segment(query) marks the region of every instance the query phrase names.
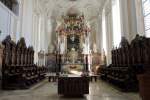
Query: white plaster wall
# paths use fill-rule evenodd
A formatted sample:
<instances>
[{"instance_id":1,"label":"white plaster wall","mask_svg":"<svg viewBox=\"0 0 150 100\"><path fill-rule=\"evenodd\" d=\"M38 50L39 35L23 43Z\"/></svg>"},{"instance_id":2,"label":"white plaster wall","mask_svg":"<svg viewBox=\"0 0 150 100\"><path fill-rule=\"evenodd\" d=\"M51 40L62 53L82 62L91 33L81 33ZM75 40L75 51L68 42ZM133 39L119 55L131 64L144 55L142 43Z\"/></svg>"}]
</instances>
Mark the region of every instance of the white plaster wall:
<instances>
[{"instance_id":1,"label":"white plaster wall","mask_svg":"<svg viewBox=\"0 0 150 100\"><path fill-rule=\"evenodd\" d=\"M131 41L134 37L135 39L135 37L137 33L137 26L136 15L135 2L134 0L128 0L128 7L129 17L128 15L129 19L129 23L130 21L129 26L129 33L130 33L129 37L129 41Z\"/></svg>"},{"instance_id":2,"label":"white plaster wall","mask_svg":"<svg viewBox=\"0 0 150 100\"><path fill-rule=\"evenodd\" d=\"M143 35L144 31L144 23L142 11L142 7L141 0L120 0L120 6L121 10L120 8L121 18L121 24L122 36L125 36L129 41L130 42L134 37L135 39L136 34L138 34Z\"/></svg>"},{"instance_id":3,"label":"white plaster wall","mask_svg":"<svg viewBox=\"0 0 150 100\"><path fill-rule=\"evenodd\" d=\"M102 23L103 21L103 27L102 25L103 29L102 27L103 33L103 35L107 35L105 36L107 37L103 36L103 41L104 42L107 42L105 43L107 44L103 43L103 49L104 47L105 52L107 59L106 57L107 63L107 65L111 64L111 52L113 45L113 33L112 24L113 26L112 21L112 4L111 0L107 0L105 3L103 10L104 9L103 15L101 16L105 17L105 25L103 20ZM107 40L105 41L104 41L105 39ZM105 30L104 28L105 26ZM103 53L103 50L102 51Z\"/></svg>"},{"instance_id":4,"label":"white plaster wall","mask_svg":"<svg viewBox=\"0 0 150 100\"><path fill-rule=\"evenodd\" d=\"M6 7L5 8L5 4L4 6L0 1L0 29L2 32L2 34L0 36L0 41L2 41L7 35L11 35L14 40L15 40L16 29L15 25L16 26L17 19L18 17Z\"/></svg>"},{"instance_id":5,"label":"white plaster wall","mask_svg":"<svg viewBox=\"0 0 150 100\"><path fill-rule=\"evenodd\" d=\"M100 12L100 16L99 14L97 22L98 23L97 27L96 38L96 44L98 52L102 53L101 52L102 48L101 41L102 43L102 16Z\"/></svg>"},{"instance_id":6,"label":"white plaster wall","mask_svg":"<svg viewBox=\"0 0 150 100\"><path fill-rule=\"evenodd\" d=\"M126 37L129 41L129 23L128 19L129 21L128 15L129 17L128 11L128 7L127 0L120 0L120 6L121 20L121 29L122 33L121 31L122 36Z\"/></svg>"},{"instance_id":7,"label":"white plaster wall","mask_svg":"<svg viewBox=\"0 0 150 100\"><path fill-rule=\"evenodd\" d=\"M51 37L52 39L51 35L52 37L52 21L50 20L53 20L49 18L47 24L48 24L47 29L48 27L48 34L46 39L48 44L48 49L47 47L48 51L46 52L53 52L54 47L50 46L52 45Z\"/></svg>"},{"instance_id":8,"label":"white plaster wall","mask_svg":"<svg viewBox=\"0 0 150 100\"><path fill-rule=\"evenodd\" d=\"M25 38L27 45L32 45L32 40L31 42L32 36L32 31L33 33L32 28L33 30L32 23L33 18L32 20L33 16L32 18L33 14L33 0L23 0L23 8L22 13L23 11L22 18L22 28L21 26L22 30L21 33L22 35L20 36L24 37L25 37Z\"/></svg>"},{"instance_id":9,"label":"white plaster wall","mask_svg":"<svg viewBox=\"0 0 150 100\"><path fill-rule=\"evenodd\" d=\"M92 34L90 38L90 41L91 39L89 46L90 44L91 49L93 49L93 44L95 44L96 42L97 37L96 39L97 33L97 26L98 24L96 19L91 21L90 22L90 27L91 25L90 29L91 27L91 33L89 34Z\"/></svg>"},{"instance_id":10,"label":"white plaster wall","mask_svg":"<svg viewBox=\"0 0 150 100\"><path fill-rule=\"evenodd\" d=\"M106 38L107 42L106 40L107 46L107 63L108 65L112 63L111 56L111 51L113 47L113 37L112 24L112 16L111 11L107 13L106 16Z\"/></svg>"},{"instance_id":11,"label":"white plaster wall","mask_svg":"<svg viewBox=\"0 0 150 100\"><path fill-rule=\"evenodd\" d=\"M37 31L38 27L38 16L35 12L33 15L33 29L32 40L32 44L34 47L35 52L34 59L34 63L37 63L38 61L38 50L37 52L38 48L38 42L37 44L38 35L38 29Z\"/></svg>"},{"instance_id":12,"label":"white plaster wall","mask_svg":"<svg viewBox=\"0 0 150 100\"><path fill-rule=\"evenodd\" d=\"M145 31L144 23L143 10L142 4L142 0L134 0L135 2L136 14L137 28L137 33L141 35L144 35Z\"/></svg>"},{"instance_id":13,"label":"white plaster wall","mask_svg":"<svg viewBox=\"0 0 150 100\"><path fill-rule=\"evenodd\" d=\"M44 8L42 10L41 7L37 4L40 3L35 0L34 1L33 6L33 10L32 15L33 13L32 19L33 17L32 24L32 36L31 41L32 39L32 45L34 46L35 50L35 63L39 62L38 61L38 53L41 49L42 50L46 53L48 52L48 49L49 45L52 45L51 39L52 37L52 20L50 16L52 15L47 14L47 13Z\"/></svg>"},{"instance_id":14,"label":"white plaster wall","mask_svg":"<svg viewBox=\"0 0 150 100\"><path fill-rule=\"evenodd\" d=\"M18 6L19 9L18 14L18 18L17 22L15 26L17 27L16 32L16 41L18 41L22 35L21 33L22 31L22 23L23 9L23 0L18 0L19 4L19 8Z\"/></svg>"}]
</instances>

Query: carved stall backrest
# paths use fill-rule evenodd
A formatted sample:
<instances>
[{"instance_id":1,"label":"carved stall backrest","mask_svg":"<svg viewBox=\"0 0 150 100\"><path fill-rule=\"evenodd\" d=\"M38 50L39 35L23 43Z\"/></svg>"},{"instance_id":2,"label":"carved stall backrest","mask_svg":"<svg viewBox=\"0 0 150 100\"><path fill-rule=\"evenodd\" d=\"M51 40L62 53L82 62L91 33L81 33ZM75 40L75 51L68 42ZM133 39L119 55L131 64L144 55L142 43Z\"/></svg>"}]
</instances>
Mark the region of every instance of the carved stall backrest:
<instances>
[{"instance_id":1,"label":"carved stall backrest","mask_svg":"<svg viewBox=\"0 0 150 100\"><path fill-rule=\"evenodd\" d=\"M24 59L25 55L25 52L27 48L26 46L25 39L23 38L20 39L21 51L21 65L24 65L25 63L25 57Z\"/></svg>"},{"instance_id":2,"label":"carved stall backrest","mask_svg":"<svg viewBox=\"0 0 150 100\"><path fill-rule=\"evenodd\" d=\"M0 78L2 75L2 64L3 58L2 60L3 56L3 51L4 47L0 42Z\"/></svg>"},{"instance_id":3,"label":"carved stall backrest","mask_svg":"<svg viewBox=\"0 0 150 100\"><path fill-rule=\"evenodd\" d=\"M122 50L122 63L123 65L128 64L129 64L129 57L130 59L129 54L129 44L128 40L124 37L122 37L120 45L120 47Z\"/></svg>"},{"instance_id":4,"label":"carved stall backrest","mask_svg":"<svg viewBox=\"0 0 150 100\"><path fill-rule=\"evenodd\" d=\"M135 60L134 54L135 56L134 52L135 54L134 50L135 52L135 45L134 47L135 43L135 40L132 40L131 43L130 48L131 60L131 64L134 64L135 63L134 58Z\"/></svg>"},{"instance_id":5,"label":"carved stall backrest","mask_svg":"<svg viewBox=\"0 0 150 100\"><path fill-rule=\"evenodd\" d=\"M20 39L17 43L17 49L16 47L17 57L17 65L20 65L21 63L21 52Z\"/></svg>"},{"instance_id":6,"label":"carved stall backrest","mask_svg":"<svg viewBox=\"0 0 150 100\"><path fill-rule=\"evenodd\" d=\"M117 53L116 50L113 50L114 54L113 53L114 59L114 64L117 65L117 59L118 61L117 57Z\"/></svg>"},{"instance_id":7,"label":"carved stall backrest","mask_svg":"<svg viewBox=\"0 0 150 100\"><path fill-rule=\"evenodd\" d=\"M139 41L140 43L139 42L140 50L140 63L143 64L145 63L146 59L146 55L145 55L147 43L146 45L146 38L145 37L141 37L141 40Z\"/></svg>"},{"instance_id":8,"label":"carved stall backrest","mask_svg":"<svg viewBox=\"0 0 150 100\"><path fill-rule=\"evenodd\" d=\"M31 47L27 48L29 49L28 54L28 64L30 64L31 58L30 60L31 56Z\"/></svg>"},{"instance_id":9,"label":"carved stall backrest","mask_svg":"<svg viewBox=\"0 0 150 100\"><path fill-rule=\"evenodd\" d=\"M111 52L112 56L111 60L112 58L112 64L115 65L115 59L114 48Z\"/></svg>"},{"instance_id":10,"label":"carved stall backrest","mask_svg":"<svg viewBox=\"0 0 150 100\"><path fill-rule=\"evenodd\" d=\"M143 40L142 44L143 46L141 54L142 52L141 56L142 54L142 58L140 59L143 59L143 63L146 64L150 64L150 59L149 61L150 57L150 42L148 38L143 37Z\"/></svg>"},{"instance_id":11,"label":"carved stall backrest","mask_svg":"<svg viewBox=\"0 0 150 100\"><path fill-rule=\"evenodd\" d=\"M22 38L17 42L17 45L16 43L12 41L10 36L7 36L3 42L2 43L4 46L3 55L4 55L3 59L3 63L4 67L6 65L27 65L32 64L33 66L34 62L34 51L32 46L31 48L31 46L27 48L26 45L25 40L26 39Z\"/></svg>"},{"instance_id":12,"label":"carved stall backrest","mask_svg":"<svg viewBox=\"0 0 150 100\"><path fill-rule=\"evenodd\" d=\"M141 36L140 37L138 42L139 46L139 52L138 57L139 55L138 62L139 64L143 64L144 62L145 56L144 58L143 52L144 54L144 50L145 38Z\"/></svg>"},{"instance_id":13,"label":"carved stall backrest","mask_svg":"<svg viewBox=\"0 0 150 100\"><path fill-rule=\"evenodd\" d=\"M126 38L122 37L122 38L119 48L116 48L112 50L112 64L117 65L115 66L129 64L150 64L150 38L143 37L138 35L136 35L135 39L132 40L130 45Z\"/></svg>"},{"instance_id":14,"label":"carved stall backrest","mask_svg":"<svg viewBox=\"0 0 150 100\"><path fill-rule=\"evenodd\" d=\"M17 46L18 51L17 49L18 52L17 53L18 55L18 59L17 57L19 65L24 65L25 63L25 53L27 49L26 45L25 40L26 39L22 38L18 41Z\"/></svg>"},{"instance_id":15,"label":"carved stall backrest","mask_svg":"<svg viewBox=\"0 0 150 100\"><path fill-rule=\"evenodd\" d=\"M141 57L140 54L140 50L141 44L140 46L141 38L139 35L136 35L135 39L131 42L131 51L133 58L133 64L139 64L140 62Z\"/></svg>"},{"instance_id":16,"label":"carved stall backrest","mask_svg":"<svg viewBox=\"0 0 150 100\"><path fill-rule=\"evenodd\" d=\"M29 48L28 57L28 64L34 64L32 63L33 61L33 55L34 57L33 52L34 52L33 47L29 47L28 50Z\"/></svg>"},{"instance_id":17,"label":"carved stall backrest","mask_svg":"<svg viewBox=\"0 0 150 100\"><path fill-rule=\"evenodd\" d=\"M20 65L20 60L21 58L20 53L20 49L17 45L16 52L17 54L16 55L17 59L16 64L19 65Z\"/></svg>"},{"instance_id":18,"label":"carved stall backrest","mask_svg":"<svg viewBox=\"0 0 150 100\"><path fill-rule=\"evenodd\" d=\"M31 64L34 64L34 50L32 46L31 49Z\"/></svg>"},{"instance_id":19,"label":"carved stall backrest","mask_svg":"<svg viewBox=\"0 0 150 100\"><path fill-rule=\"evenodd\" d=\"M149 61L148 61L150 65L150 38L147 38L147 42L148 44L147 49L148 57Z\"/></svg>"},{"instance_id":20,"label":"carved stall backrest","mask_svg":"<svg viewBox=\"0 0 150 100\"><path fill-rule=\"evenodd\" d=\"M124 37L122 37L120 44L121 49L122 48L125 48L129 46L129 44L128 40Z\"/></svg>"},{"instance_id":21,"label":"carved stall backrest","mask_svg":"<svg viewBox=\"0 0 150 100\"><path fill-rule=\"evenodd\" d=\"M4 67L6 65L10 65L11 63L11 38L12 37L8 36L4 39L6 40L3 40L2 44L4 45L4 54L3 61Z\"/></svg>"},{"instance_id":22,"label":"carved stall backrest","mask_svg":"<svg viewBox=\"0 0 150 100\"><path fill-rule=\"evenodd\" d=\"M27 60L27 64L30 64L30 54L31 50L32 49L28 48Z\"/></svg>"},{"instance_id":23,"label":"carved stall backrest","mask_svg":"<svg viewBox=\"0 0 150 100\"><path fill-rule=\"evenodd\" d=\"M117 66L119 66L119 51L116 47L116 58Z\"/></svg>"},{"instance_id":24,"label":"carved stall backrest","mask_svg":"<svg viewBox=\"0 0 150 100\"><path fill-rule=\"evenodd\" d=\"M119 57L118 61L119 67L122 63L122 55L121 48L118 48L118 59Z\"/></svg>"},{"instance_id":25,"label":"carved stall backrest","mask_svg":"<svg viewBox=\"0 0 150 100\"><path fill-rule=\"evenodd\" d=\"M28 48L26 48L25 52L24 55L25 53L24 60L24 64L28 65L27 64L27 60Z\"/></svg>"},{"instance_id":26,"label":"carved stall backrest","mask_svg":"<svg viewBox=\"0 0 150 100\"><path fill-rule=\"evenodd\" d=\"M12 63L10 64L15 65L17 60L16 49L16 43L14 42L12 42L11 47L12 56L11 60L13 61L11 61Z\"/></svg>"},{"instance_id":27,"label":"carved stall backrest","mask_svg":"<svg viewBox=\"0 0 150 100\"><path fill-rule=\"evenodd\" d=\"M26 62L27 66L29 63L30 58L29 60L30 51L30 48L28 47L27 51Z\"/></svg>"},{"instance_id":28,"label":"carved stall backrest","mask_svg":"<svg viewBox=\"0 0 150 100\"><path fill-rule=\"evenodd\" d=\"M126 62L129 66L132 62L130 61L132 61L132 57L131 53L130 49L131 51L130 47L131 49L130 45L125 49L126 51Z\"/></svg>"}]
</instances>

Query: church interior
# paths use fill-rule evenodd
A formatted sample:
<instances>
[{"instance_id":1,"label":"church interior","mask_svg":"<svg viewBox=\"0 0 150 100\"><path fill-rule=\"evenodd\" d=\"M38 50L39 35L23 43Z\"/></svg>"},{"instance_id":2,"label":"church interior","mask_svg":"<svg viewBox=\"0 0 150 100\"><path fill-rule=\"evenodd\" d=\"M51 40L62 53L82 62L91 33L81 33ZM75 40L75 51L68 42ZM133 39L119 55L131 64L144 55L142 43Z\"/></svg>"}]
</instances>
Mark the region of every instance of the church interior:
<instances>
[{"instance_id":1,"label":"church interior","mask_svg":"<svg viewBox=\"0 0 150 100\"><path fill-rule=\"evenodd\" d=\"M0 0L0 100L150 100L150 0Z\"/></svg>"}]
</instances>

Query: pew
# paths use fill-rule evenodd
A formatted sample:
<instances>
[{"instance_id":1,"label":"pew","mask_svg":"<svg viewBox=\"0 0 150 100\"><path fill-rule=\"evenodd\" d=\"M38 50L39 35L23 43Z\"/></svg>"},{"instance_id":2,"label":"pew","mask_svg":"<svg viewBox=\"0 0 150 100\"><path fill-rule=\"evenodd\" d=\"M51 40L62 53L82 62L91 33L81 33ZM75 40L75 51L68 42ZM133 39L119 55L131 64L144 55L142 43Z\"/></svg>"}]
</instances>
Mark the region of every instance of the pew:
<instances>
[{"instance_id":1,"label":"pew","mask_svg":"<svg viewBox=\"0 0 150 100\"><path fill-rule=\"evenodd\" d=\"M45 78L45 73L47 72L47 68L43 66L41 67L38 66L34 64L34 52L33 47L29 46L28 48L26 45L24 38L22 38L16 43L12 41L10 36L7 36L5 40L2 43L4 46L2 62L2 88L5 89L27 89L31 87L31 86Z\"/></svg>"}]
</instances>

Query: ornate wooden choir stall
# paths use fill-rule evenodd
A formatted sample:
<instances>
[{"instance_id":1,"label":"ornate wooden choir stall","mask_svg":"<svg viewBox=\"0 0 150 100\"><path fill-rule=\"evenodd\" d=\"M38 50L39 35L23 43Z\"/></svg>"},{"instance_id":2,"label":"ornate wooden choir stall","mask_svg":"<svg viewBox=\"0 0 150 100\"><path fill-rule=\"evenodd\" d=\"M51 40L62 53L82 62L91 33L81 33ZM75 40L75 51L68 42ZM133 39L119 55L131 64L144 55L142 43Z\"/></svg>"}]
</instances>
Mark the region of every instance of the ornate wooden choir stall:
<instances>
[{"instance_id":1,"label":"ornate wooden choir stall","mask_svg":"<svg viewBox=\"0 0 150 100\"><path fill-rule=\"evenodd\" d=\"M32 85L43 79L45 76L46 68L44 67L37 67L34 63L34 52L33 47L28 47L27 49L26 44L24 38L22 38L18 41L17 45L16 43L12 41L10 36L7 36L5 40L1 43L4 45L3 55L2 72L2 88L5 89L24 89L28 88Z\"/></svg>"},{"instance_id":2,"label":"ornate wooden choir stall","mask_svg":"<svg viewBox=\"0 0 150 100\"><path fill-rule=\"evenodd\" d=\"M144 86L143 81L142 82L140 81L142 77L142 80L143 80L143 77L147 78L147 80L149 80L148 77L150 74L146 74L146 75L147 76L143 76L143 73L148 73L150 72L149 68L150 70L149 64L150 66L150 50L149 52L150 46L150 39L148 38L137 35L135 39L132 40L131 44L129 44L127 40L124 38L122 38L122 40L120 44L120 47L112 50L112 63L111 65L107 67L103 67L101 70L101 75L102 79L108 80L109 81L115 84L123 89L123 90L128 91L133 91L138 90L138 83L139 83L140 83L140 91L142 87ZM147 91L145 91L146 92L150 91L149 87L147 84ZM138 80L137 76L139 76L139 82L138 82ZM142 86L141 85L142 83Z\"/></svg>"}]
</instances>

